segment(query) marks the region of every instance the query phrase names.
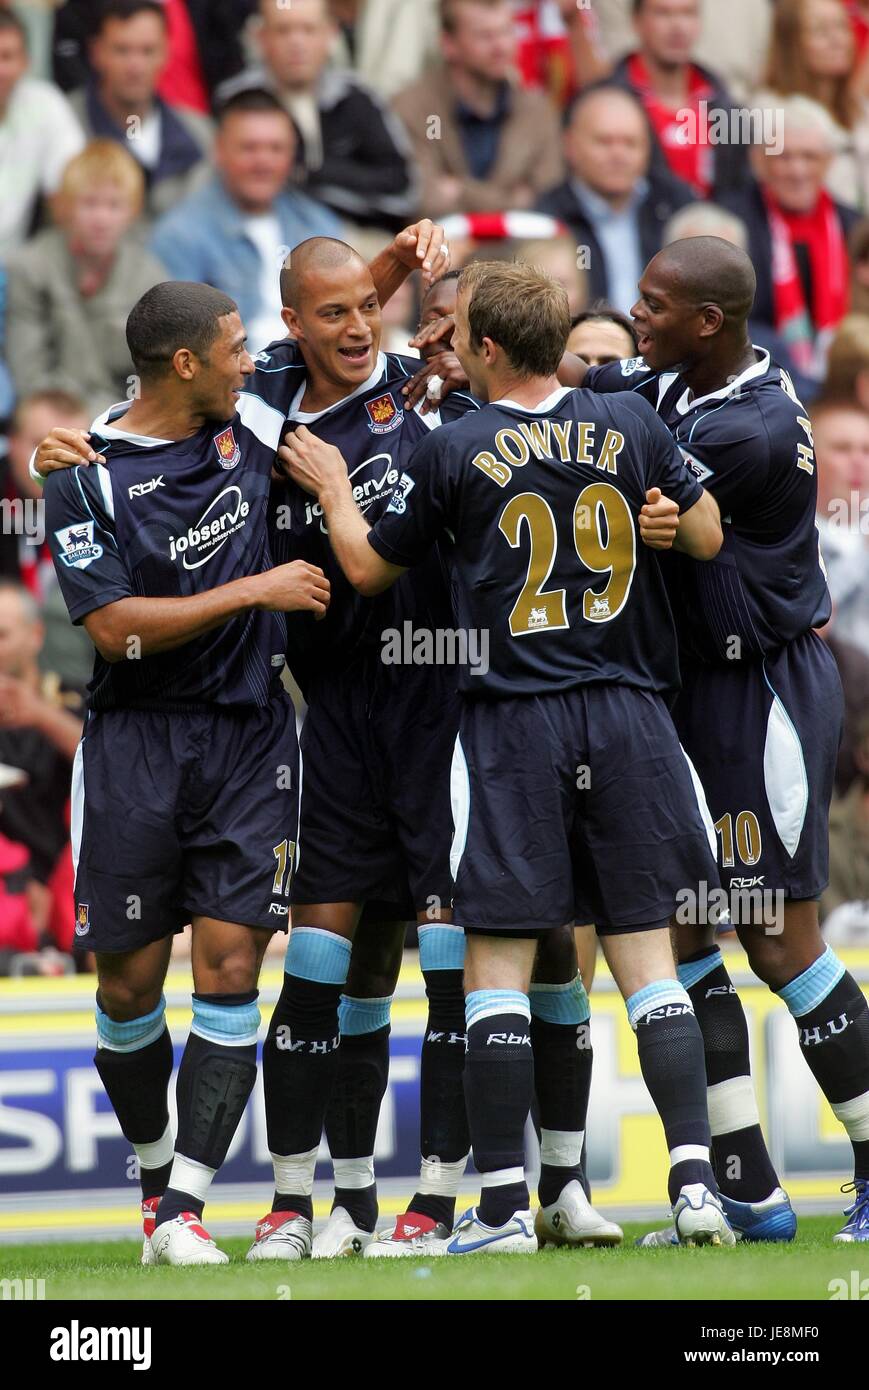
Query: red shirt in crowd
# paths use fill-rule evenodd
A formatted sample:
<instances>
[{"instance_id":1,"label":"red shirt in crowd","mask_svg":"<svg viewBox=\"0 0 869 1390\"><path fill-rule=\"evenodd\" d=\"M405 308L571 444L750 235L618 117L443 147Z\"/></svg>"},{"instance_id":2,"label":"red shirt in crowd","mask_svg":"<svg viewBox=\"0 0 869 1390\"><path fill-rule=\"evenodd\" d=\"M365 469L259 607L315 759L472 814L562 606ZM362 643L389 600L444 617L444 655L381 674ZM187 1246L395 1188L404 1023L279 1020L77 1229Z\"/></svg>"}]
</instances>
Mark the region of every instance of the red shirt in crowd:
<instances>
[{"instance_id":1,"label":"red shirt in crowd","mask_svg":"<svg viewBox=\"0 0 869 1390\"><path fill-rule=\"evenodd\" d=\"M662 103L653 90L649 73L641 54L633 54L628 61L628 76L631 84L639 94L663 150L669 166L674 174L687 182L704 198L710 193L713 181L713 149L707 140L709 117L701 108L701 102L708 102L714 91L700 70L692 66L690 70L688 98L678 107L671 107ZM677 118L685 111L693 113L693 124Z\"/></svg>"},{"instance_id":2,"label":"red shirt in crowd","mask_svg":"<svg viewBox=\"0 0 869 1390\"><path fill-rule=\"evenodd\" d=\"M210 109L209 95L203 74L193 23L185 0L163 0L168 28L169 57L158 84L158 93L168 103L185 107L207 114Z\"/></svg>"}]
</instances>

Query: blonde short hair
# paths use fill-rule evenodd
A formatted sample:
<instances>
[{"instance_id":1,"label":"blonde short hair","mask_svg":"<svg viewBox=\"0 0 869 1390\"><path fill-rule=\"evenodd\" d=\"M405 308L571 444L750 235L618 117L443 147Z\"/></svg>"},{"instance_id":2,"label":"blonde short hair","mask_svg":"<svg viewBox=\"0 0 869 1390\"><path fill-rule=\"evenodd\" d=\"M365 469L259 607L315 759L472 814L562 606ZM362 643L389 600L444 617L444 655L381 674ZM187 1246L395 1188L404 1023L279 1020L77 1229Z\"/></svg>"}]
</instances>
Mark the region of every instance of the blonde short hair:
<instances>
[{"instance_id":1,"label":"blonde short hair","mask_svg":"<svg viewBox=\"0 0 869 1390\"><path fill-rule=\"evenodd\" d=\"M60 203L64 207L94 185L111 183L120 188L127 198L134 216L141 212L145 196L145 179L141 167L131 154L115 141L108 139L94 139L65 166L59 192Z\"/></svg>"}]
</instances>

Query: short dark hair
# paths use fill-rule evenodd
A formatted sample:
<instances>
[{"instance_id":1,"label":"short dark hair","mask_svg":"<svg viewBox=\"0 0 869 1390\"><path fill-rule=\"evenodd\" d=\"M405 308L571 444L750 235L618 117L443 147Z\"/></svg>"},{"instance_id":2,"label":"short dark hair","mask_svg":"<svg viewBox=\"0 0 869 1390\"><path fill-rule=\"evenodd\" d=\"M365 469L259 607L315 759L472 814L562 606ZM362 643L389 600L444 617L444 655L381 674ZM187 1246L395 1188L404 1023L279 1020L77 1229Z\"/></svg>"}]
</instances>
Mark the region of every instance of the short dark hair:
<instances>
[{"instance_id":1,"label":"short dark hair","mask_svg":"<svg viewBox=\"0 0 869 1390\"><path fill-rule=\"evenodd\" d=\"M104 0L98 9L92 31L92 37L101 33L106 24L113 19L127 21L142 12L149 12L157 15L161 20L165 28L169 26L164 5L160 0Z\"/></svg>"},{"instance_id":2,"label":"short dark hair","mask_svg":"<svg viewBox=\"0 0 869 1390\"><path fill-rule=\"evenodd\" d=\"M151 379L166 372L176 352L186 347L206 362L209 350L219 335L219 319L238 311L236 303L228 296L214 287L196 282L178 281L164 281L149 289L133 307L127 320L126 333L128 347L135 371L144 379Z\"/></svg>"},{"instance_id":3,"label":"short dark hair","mask_svg":"<svg viewBox=\"0 0 869 1390\"><path fill-rule=\"evenodd\" d=\"M461 269L453 269L448 272L437 280L426 289L422 297L421 306L424 306L429 297L443 284L458 280L461 274Z\"/></svg>"},{"instance_id":4,"label":"short dark hair","mask_svg":"<svg viewBox=\"0 0 869 1390\"><path fill-rule=\"evenodd\" d=\"M597 300L585 311L578 314L571 320L571 331L577 327L587 322L609 322L623 329L631 338L636 349L638 342L638 331L629 316L614 308L605 301Z\"/></svg>"},{"instance_id":5,"label":"short dark hair","mask_svg":"<svg viewBox=\"0 0 869 1390\"><path fill-rule=\"evenodd\" d=\"M231 115L239 113L280 113L295 128L292 118L284 105L273 93L265 88L253 87L236 92L220 103L214 115L220 126Z\"/></svg>"},{"instance_id":6,"label":"short dark hair","mask_svg":"<svg viewBox=\"0 0 869 1390\"><path fill-rule=\"evenodd\" d=\"M7 31L13 31L18 34L25 48L28 49L28 40L27 29L23 22L14 11L3 8L0 11L0 32Z\"/></svg>"}]
</instances>

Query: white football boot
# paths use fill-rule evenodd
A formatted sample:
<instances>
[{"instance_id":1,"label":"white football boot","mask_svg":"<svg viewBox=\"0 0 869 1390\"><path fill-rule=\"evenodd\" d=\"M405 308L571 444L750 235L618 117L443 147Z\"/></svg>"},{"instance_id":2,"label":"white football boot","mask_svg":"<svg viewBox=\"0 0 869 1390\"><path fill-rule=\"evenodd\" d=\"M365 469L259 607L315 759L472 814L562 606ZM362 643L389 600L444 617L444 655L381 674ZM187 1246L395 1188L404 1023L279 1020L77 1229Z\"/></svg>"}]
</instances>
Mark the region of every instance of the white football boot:
<instances>
[{"instance_id":1,"label":"white football boot","mask_svg":"<svg viewBox=\"0 0 869 1390\"><path fill-rule=\"evenodd\" d=\"M538 1251L538 1241L534 1233L532 1213L528 1210L516 1212L509 1221L498 1227L491 1227L480 1221L475 1208L469 1208L458 1221L450 1239L445 1242L445 1255L514 1254L532 1254Z\"/></svg>"},{"instance_id":2,"label":"white football boot","mask_svg":"<svg viewBox=\"0 0 869 1390\"><path fill-rule=\"evenodd\" d=\"M362 1255L374 1238L374 1233L358 1228L346 1210L337 1206L331 1213L324 1229L314 1237L311 1252L312 1259L326 1259Z\"/></svg>"},{"instance_id":3,"label":"white football boot","mask_svg":"<svg viewBox=\"0 0 869 1390\"><path fill-rule=\"evenodd\" d=\"M300 1261L310 1256L312 1241L312 1225L310 1220L294 1212L271 1212L256 1224L254 1241L245 1256L247 1262L268 1261Z\"/></svg>"},{"instance_id":4,"label":"white football boot","mask_svg":"<svg viewBox=\"0 0 869 1390\"><path fill-rule=\"evenodd\" d=\"M720 1200L702 1183L683 1185L673 1209L674 1225L680 1243L687 1246L704 1245L718 1245L735 1246L736 1236L728 1221Z\"/></svg>"},{"instance_id":5,"label":"white football boot","mask_svg":"<svg viewBox=\"0 0 869 1390\"><path fill-rule=\"evenodd\" d=\"M148 1267L156 1264L156 1258L151 1243L151 1238L155 1229L155 1219L160 1197L153 1197L142 1201L141 1206L141 1213L143 1221L143 1240L141 1260L142 1265Z\"/></svg>"},{"instance_id":6,"label":"white football boot","mask_svg":"<svg viewBox=\"0 0 869 1390\"><path fill-rule=\"evenodd\" d=\"M151 1238L151 1244L156 1263L177 1266L218 1265L228 1264L229 1256L218 1248L195 1214L186 1212L157 1226Z\"/></svg>"},{"instance_id":7,"label":"white football boot","mask_svg":"<svg viewBox=\"0 0 869 1390\"><path fill-rule=\"evenodd\" d=\"M383 1231L373 1239L364 1252L365 1259L440 1256L446 1253L446 1247L451 1237L450 1229L442 1223L437 1223L431 1218L412 1212L407 1212L397 1217L393 1229Z\"/></svg>"},{"instance_id":8,"label":"white football boot","mask_svg":"<svg viewBox=\"0 0 869 1390\"><path fill-rule=\"evenodd\" d=\"M597 1247L616 1246L623 1241L623 1230L615 1223L607 1220L592 1207L579 1181L574 1179L565 1186L555 1203L538 1209L533 1227L541 1248L548 1246Z\"/></svg>"}]
</instances>

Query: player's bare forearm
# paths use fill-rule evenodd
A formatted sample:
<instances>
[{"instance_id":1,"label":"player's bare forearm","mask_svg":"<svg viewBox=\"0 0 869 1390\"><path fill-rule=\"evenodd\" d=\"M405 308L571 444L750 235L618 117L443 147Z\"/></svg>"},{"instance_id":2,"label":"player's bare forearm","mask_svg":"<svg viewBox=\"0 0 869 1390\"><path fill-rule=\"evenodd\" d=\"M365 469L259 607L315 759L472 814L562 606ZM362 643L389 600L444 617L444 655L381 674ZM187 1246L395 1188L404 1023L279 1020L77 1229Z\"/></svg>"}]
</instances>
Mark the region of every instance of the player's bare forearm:
<instances>
[{"instance_id":1,"label":"player's bare forearm","mask_svg":"<svg viewBox=\"0 0 869 1390\"><path fill-rule=\"evenodd\" d=\"M375 596L392 585L405 570L386 561L373 549L368 540L370 528L355 503L349 479L333 481L321 491L319 499L324 511L331 546L348 581L364 596Z\"/></svg>"},{"instance_id":2,"label":"player's bare forearm","mask_svg":"<svg viewBox=\"0 0 869 1390\"><path fill-rule=\"evenodd\" d=\"M84 618L84 626L104 660L110 663L153 655L172 650L204 634L254 606L254 592L249 579L244 578L199 595L174 598L124 598L94 611Z\"/></svg>"},{"instance_id":3,"label":"player's bare forearm","mask_svg":"<svg viewBox=\"0 0 869 1390\"><path fill-rule=\"evenodd\" d=\"M330 599L329 583L321 569L301 561L297 561L259 574L245 577L197 595L174 598L125 598L93 611L84 618L84 626L104 660L110 663L154 655L173 650L224 624L240 614L256 608L272 611L308 611L321 618L325 613Z\"/></svg>"},{"instance_id":4,"label":"player's bare forearm","mask_svg":"<svg viewBox=\"0 0 869 1390\"><path fill-rule=\"evenodd\" d=\"M700 499L689 509L681 514L673 548L698 560L711 560L718 554L723 543L723 535L719 507L712 495L704 490Z\"/></svg>"},{"instance_id":5,"label":"player's bare forearm","mask_svg":"<svg viewBox=\"0 0 869 1390\"><path fill-rule=\"evenodd\" d=\"M563 356L556 373L558 379L562 386L577 388L583 386L589 368L587 363L572 352L566 351Z\"/></svg>"}]
</instances>

